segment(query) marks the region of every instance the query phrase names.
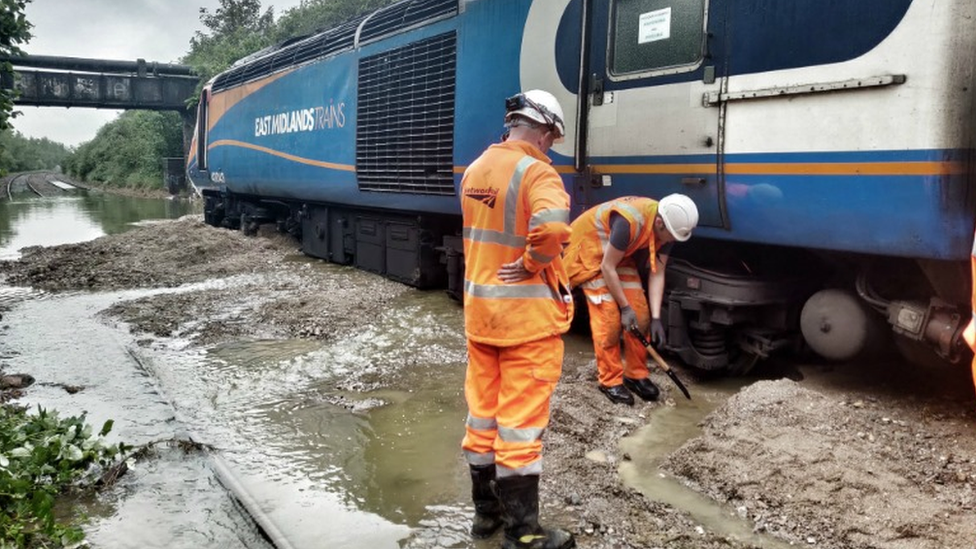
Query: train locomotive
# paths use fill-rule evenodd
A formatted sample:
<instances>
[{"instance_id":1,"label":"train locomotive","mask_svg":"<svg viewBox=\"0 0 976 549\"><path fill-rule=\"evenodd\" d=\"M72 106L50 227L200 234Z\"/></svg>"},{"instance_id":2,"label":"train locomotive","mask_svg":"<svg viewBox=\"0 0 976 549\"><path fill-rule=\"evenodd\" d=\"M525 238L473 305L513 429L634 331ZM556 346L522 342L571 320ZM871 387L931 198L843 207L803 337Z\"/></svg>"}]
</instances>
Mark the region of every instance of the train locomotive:
<instances>
[{"instance_id":1,"label":"train locomotive","mask_svg":"<svg viewBox=\"0 0 976 549\"><path fill-rule=\"evenodd\" d=\"M969 262L976 214L974 147L976 116L976 3L964 0L405 0L309 36L297 38L245 58L206 84L200 97L195 135L187 163L188 176L204 198L206 223L251 232L264 222L299 235L304 254L376 272L414 286L460 292L464 280L458 184L466 166L501 135L505 98L523 90L540 88L555 94L566 113L567 137L549 152L573 200L573 215L617 196L686 194L696 202L702 218L692 241L675 247L668 269L665 308L669 350L702 370L743 372L779 349L803 345L828 358L848 360L888 333L953 362L967 352L959 334L969 320Z\"/></svg>"}]
</instances>

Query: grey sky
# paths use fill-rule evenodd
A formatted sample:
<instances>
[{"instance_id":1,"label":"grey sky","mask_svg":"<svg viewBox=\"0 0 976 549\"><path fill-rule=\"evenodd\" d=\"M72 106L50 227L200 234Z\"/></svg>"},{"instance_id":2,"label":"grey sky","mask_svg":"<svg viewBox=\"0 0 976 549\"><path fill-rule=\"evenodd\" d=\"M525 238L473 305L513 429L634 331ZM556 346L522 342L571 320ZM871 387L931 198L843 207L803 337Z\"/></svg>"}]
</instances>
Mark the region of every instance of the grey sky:
<instances>
[{"instance_id":1,"label":"grey sky","mask_svg":"<svg viewBox=\"0 0 976 549\"><path fill-rule=\"evenodd\" d=\"M139 58L166 63L176 62L189 50L189 41L195 31L203 29L199 19L199 7L206 7L212 10L219 6L219 0L33 0L27 5L26 16L33 25L31 41L23 48L28 54L64 56L134 61ZM18 107L23 114L13 121L15 130L28 137L44 137L73 146L93 138L100 126L115 118L120 111L76 108L32 107ZM276 16L299 4L301 0L262 0L263 8L274 6Z\"/></svg>"}]
</instances>

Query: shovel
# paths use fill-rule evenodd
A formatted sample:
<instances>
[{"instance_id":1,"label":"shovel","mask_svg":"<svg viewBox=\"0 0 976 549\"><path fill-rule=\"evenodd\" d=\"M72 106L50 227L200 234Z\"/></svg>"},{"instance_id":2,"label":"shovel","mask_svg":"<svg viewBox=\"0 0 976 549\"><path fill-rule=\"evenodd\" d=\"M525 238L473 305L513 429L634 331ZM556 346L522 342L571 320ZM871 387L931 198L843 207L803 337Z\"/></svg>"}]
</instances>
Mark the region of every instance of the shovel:
<instances>
[{"instance_id":1,"label":"shovel","mask_svg":"<svg viewBox=\"0 0 976 549\"><path fill-rule=\"evenodd\" d=\"M660 367L681 391L687 399L691 399L689 392L684 385L657 351L655 350L637 327L632 327L630 331L648 351Z\"/></svg>"}]
</instances>

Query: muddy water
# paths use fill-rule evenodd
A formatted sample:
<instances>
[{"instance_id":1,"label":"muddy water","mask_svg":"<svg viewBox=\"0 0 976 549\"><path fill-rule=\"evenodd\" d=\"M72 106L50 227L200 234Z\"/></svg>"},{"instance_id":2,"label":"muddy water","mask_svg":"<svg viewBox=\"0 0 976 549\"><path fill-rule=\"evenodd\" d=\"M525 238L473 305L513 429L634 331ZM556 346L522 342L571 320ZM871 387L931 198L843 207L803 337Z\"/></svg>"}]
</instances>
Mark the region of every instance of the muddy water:
<instances>
[{"instance_id":1,"label":"muddy water","mask_svg":"<svg viewBox=\"0 0 976 549\"><path fill-rule=\"evenodd\" d=\"M23 402L66 411L85 410L94 425L115 418L114 439L136 444L176 437L207 443L227 466L233 484L257 505L244 514L208 454L161 452L161 458L139 463L117 488L84 511L93 518L88 529L92 544L105 547L266 547L248 516L255 513L278 529L278 547L440 547L493 547L493 542L473 543L467 535L469 485L457 445L462 435L464 350L459 308L441 294L413 292L398 300L383 317L362 332L329 346L310 341L241 341L201 351L175 339L136 344L128 334L99 320L96 313L117 301L150 295L147 291L55 297L20 291L4 339L10 370L30 373L40 380ZM730 385L695 391L695 400L657 409L649 418L649 425L624 441L622 450L633 457L621 466L622 480L651 497L687 511L705 527L768 547L780 547L752 535L747 522L660 474L657 467L664 455L698 432L697 421L738 387ZM73 396L48 380L85 387ZM585 339L570 335L569 348L589 346ZM377 380L391 388L367 390ZM210 282L210 287L244 281ZM169 291L200 289L207 284Z\"/></svg>"},{"instance_id":2,"label":"muddy water","mask_svg":"<svg viewBox=\"0 0 976 549\"><path fill-rule=\"evenodd\" d=\"M660 466L666 456L700 433L698 423L709 413L753 379L724 379L695 387L692 400L678 399L673 406L662 406L654 409L649 416L646 425L621 441L621 452L630 456L630 460L622 463L619 470L623 483L638 490L649 499L661 502L686 512L700 524L701 528L763 549L787 549L791 544L755 532L744 511L732 510L684 486L676 479L661 470Z\"/></svg>"},{"instance_id":3,"label":"muddy water","mask_svg":"<svg viewBox=\"0 0 976 549\"><path fill-rule=\"evenodd\" d=\"M172 438L187 438L213 446L227 464L233 482L258 504L257 514L265 514L285 538L280 542L296 547L394 547L425 514L428 505L458 502L462 463L457 450L465 410L461 393L464 341L453 327L458 308L445 297L414 293L391 308L390 314L362 333L327 347L310 341L241 341L202 352L187 349L180 341L161 342L148 348L136 345L128 335L99 321L94 314L117 301L144 297L148 291L57 297L11 292L25 300L8 313L9 326L4 339L9 371L28 372L40 381L21 402L61 410L86 410L92 424L115 418L114 439L137 445ZM187 540L203 538L226 546L234 536L221 527L232 523L228 496L203 465L178 461L163 475L164 464L152 463L144 473L138 464L110 505L92 508L91 542L115 547L194 546ZM365 370L398 388L362 393L339 388ZM220 514L211 530L201 515ZM85 388L76 394L67 393L61 383Z\"/></svg>"},{"instance_id":4,"label":"muddy water","mask_svg":"<svg viewBox=\"0 0 976 549\"><path fill-rule=\"evenodd\" d=\"M150 461L139 463L117 488L84 510L92 519L88 528L91 543L105 547L263 547L249 514L271 523L277 531L279 547L490 547L493 542L472 543L466 531L471 512L465 466L457 446L463 432L464 341L460 329L461 311L441 293L408 292L368 329L330 345L304 340L234 342L202 351L179 340L135 341L126 332L99 319L97 313L116 302L149 295L148 290L53 297L21 290L7 292L21 302L4 318L9 321L4 340L9 371L28 372L40 380L23 402L68 411L86 410L92 424L115 418L113 439L135 444L177 438L211 444L227 471L215 470L213 456L171 450ZM687 511L707 528L767 547L780 547L751 534L749 523L664 476L656 469L662 457L698 432L697 421L737 389L737 385L695 389L695 400L657 409L649 418L647 426L623 442L622 451L633 457L620 468L623 481L651 497ZM165 291L184 291L244 282L242 278ZM585 339L571 335L568 348L588 348ZM79 394L67 394L61 383L85 387ZM254 506L240 513L240 491ZM387 388L370 390L378 382Z\"/></svg>"},{"instance_id":5,"label":"muddy water","mask_svg":"<svg viewBox=\"0 0 976 549\"><path fill-rule=\"evenodd\" d=\"M19 249L30 246L46 246L87 241L106 234L114 234L125 231L133 223L148 219L174 219L200 209L200 204L182 200L142 199L112 195L75 189L58 198L31 198L24 194L17 194L13 201L0 200L0 261L19 258Z\"/></svg>"},{"instance_id":6,"label":"muddy water","mask_svg":"<svg viewBox=\"0 0 976 549\"><path fill-rule=\"evenodd\" d=\"M327 345L314 341L239 341L201 350L179 340L135 338L97 314L117 302L165 292L182 292L243 284L243 277L174 289L52 296L19 288L0 288L0 304L9 305L0 349L7 371L29 373L39 380L21 403L59 409L64 414L87 412L91 424L116 420L110 439L136 445L175 439L199 441L213 448L211 452L184 452L161 443L154 458L138 462L114 490L83 504L89 538L94 547L270 547L256 529L259 522L278 547L342 547L356 549L392 547L495 547L498 541L474 543L466 533L470 516L469 483L459 449L465 411L462 389L465 358L461 310L440 292L408 292L362 332ZM748 522L702 498L657 470L662 457L698 432L697 421L737 389L737 385L696 389L695 401L657 409L647 426L625 441L622 450L633 457L620 467L623 481L653 498L690 512L706 528L749 540L763 547L778 547L752 535ZM15 257L20 246L70 242L118 231L145 217L176 217L182 210L157 205L146 210L103 196L107 202L88 210L84 198L0 204L0 257ZM590 353L587 338L570 334L566 352ZM100 217L92 213L134 210L149 213ZM51 225L67 228L50 237L40 229ZM311 262L316 270L333 268L320 262ZM70 395L64 385L83 388Z\"/></svg>"},{"instance_id":7,"label":"muddy water","mask_svg":"<svg viewBox=\"0 0 976 549\"><path fill-rule=\"evenodd\" d=\"M224 345L201 354L180 352L177 345L154 353L152 371L198 436L217 446L246 487L294 547L393 547L410 532L404 524L416 524L425 514L427 505L457 502L461 463L457 445L461 437L464 405L460 389L464 363L464 341L456 329L459 313L456 305L440 294L411 293L390 306L389 313L360 333L324 347L308 341L254 341ZM367 390L378 382L393 388Z\"/></svg>"}]
</instances>

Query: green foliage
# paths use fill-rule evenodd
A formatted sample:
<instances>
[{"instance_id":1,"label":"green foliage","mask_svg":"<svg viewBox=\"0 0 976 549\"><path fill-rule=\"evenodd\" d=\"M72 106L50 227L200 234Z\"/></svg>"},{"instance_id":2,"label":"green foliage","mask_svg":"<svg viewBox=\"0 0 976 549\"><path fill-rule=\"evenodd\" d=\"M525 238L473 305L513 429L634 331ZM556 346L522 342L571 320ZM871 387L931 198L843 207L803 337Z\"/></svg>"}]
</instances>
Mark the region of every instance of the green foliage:
<instances>
[{"instance_id":1,"label":"green foliage","mask_svg":"<svg viewBox=\"0 0 976 549\"><path fill-rule=\"evenodd\" d=\"M40 170L53 170L60 166L70 152L63 144L52 141L46 138L27 138L15 131L8 129L0 133L0 171L16 172Z\"/></svg>"},{"instance_id":2,"label":"green foliage","mask_svg":"<svg viewBox=\"0 0 976 549\"><path fill-rule=\"evenodd\" d=\"M273 7L262 13L260 0L220 0L220 6L212 13L205 8L200 8L201 20L207 30L197 32L191 40L189 52L182 62L192 66L201 79L201 84L231 66L235 61L272 44L274 23ZM195 98L191 103L197 103Z\"/></svg>"},{"instance_id":3,"label":"green foliage","mask_svg":"<svg viewBox=\"0 0 976 549\"><path fill-rule=\"evenodd\" d=\"M123 444L108 445L103 438L111 429L112 423L107 421L97 436L85 422L85 415L61 419L57 413L39 408L37 414L30 414L20 407L4 406L0 408L0 548L77 546L85 536L78 527L57 523L53 511L55 498L69 487L93 484L100 472L114 465L129 448Z\"/></svg>"},{"instance_id":4,"label":"green foliage","mask_svg":"<svg viewBox=\"0 0 976 549\"><path fill-rule=\"evenodd\" d=\"M212 13L201 7L201 21L208 31L197 33L191 40L190 52L183 58L183 62L192 66L201 78L201 85L249 55L287 40L333 27L358 15L392 4L396 0L307 0L297 7L289 9L275 22L272 7L262 13L260 0L220 0L220 7ZM190 106L196 106L199 94L188 102Z\"/></svg>"},{"instance_id":5,"label":"green foliage","mask_svg":"<svg viewBox=\"0 0 976 549\"><path fill-rule=\"evenodd\" d=\"M295 37L309 34L334 27L343 22L373 10L392 4L396 0L309 0L300 6L286 10L277 22L274 31L275 42L279 42Z\"/></svg>"},{"instance_id":6,"label":"green foliage","mask_svg":"<svg viewBox=\"0 0 976 549\"><path fill-rule=\"evenodd\" d=\"M0 0L0 55L5 56L23 55L23 51L17 46L27 43L31 37L30 30L32 25L26 20L24 13L26 6L31 0ZM0 86L0 131L10 128L10 119L18 114L13 109L14 91ZM13 74L12 65L8 62L2 62L0 66L0 79L12 81Z\"/></svg>"},{"instance_id":7,"label":"green foliage","mask_svg":"<svg viewBox=\"0 0 976 549\"><path fill-rule=\"evenodd\" d=\"M201 21L206 28L191 39L190 51L182 61L191 65L204 82L251 54L292 37L331 27L365 12L393 3L393 0L309 0L299 7L289 9L276 23L272 7L262 11L261 0L220 0L219 7L212 12L204 7L200 9ZM100 129L94 140L83 144L63 162L62 167L68 173L79 180L129 187L163 187L163 157L182 156L181 122L176 114L139 111L129 111ZM192 98L189 103L194 106L198 99Z\"/></svg>"},{"instance_id":8,"label":"green foliage","mask_svg":"<svg viewBox=\"0 0 976 549\"><path fill-rule=\"evenodd\" d=\"M24 12L27 4L31 0L0 0L0 56L11 56L22 55L23 51L18 46L27 42L31 38L30 29L32 25L27 21ZM13 109L16 92L11 86L14 74L12 64L5 61L0 63L0 132L11 128L11 119L21 114ZM0 176L5 175L4 163L0 162ZM3 143L0 143L0 153L4 152Z\"/></svg>"},{"instance_id":9,"label":"green foliage","mask_svg":"<svg viewBox=\"0 0 976 549\"><path fill-rule=\"evenodd\" d=\"M94 139L79 146L75 152L64 161L62 169L79 180L125 187L160 188L164 187L163 174L163 157L182 156L182 121L178 113L150 111L126 111L115 120L100 128Z\"/></svg>"}]
</instances>

